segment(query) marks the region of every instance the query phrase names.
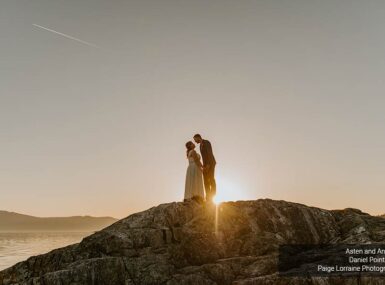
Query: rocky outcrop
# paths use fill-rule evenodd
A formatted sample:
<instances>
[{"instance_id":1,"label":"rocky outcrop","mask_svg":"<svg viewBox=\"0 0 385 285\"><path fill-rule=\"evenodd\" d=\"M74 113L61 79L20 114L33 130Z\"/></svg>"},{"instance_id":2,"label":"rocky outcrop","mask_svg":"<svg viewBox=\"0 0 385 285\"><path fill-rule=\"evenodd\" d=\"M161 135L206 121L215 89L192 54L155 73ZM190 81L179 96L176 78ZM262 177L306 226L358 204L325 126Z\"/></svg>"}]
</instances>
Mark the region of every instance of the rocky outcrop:
<instances>
[{"instance_id":1,"label":"rocky outcrop","mask_svg":"<svg viewBox=\"0 0 385 285\"><path fill-rule=\"evenodd\" d=\"M343 278L333 277L282 277L277 272L278 247L283 244L366 243L385 242L385 219L374 217L355 209L330 211L289 202L263 199L254 201L223 202L217 209L194 201L166 203L129 216L96 233L85 238L79 243L55 250L43 255L33 257L10 268L0 272L0 285L17 284L106 284L110 285L119 284L133 285L158 284L174 285L181 284L201 285L218 284L222 285L231 284L243 285L288 284L385 284L384 278L374 277Z\"/></svg>"}]
</instances>

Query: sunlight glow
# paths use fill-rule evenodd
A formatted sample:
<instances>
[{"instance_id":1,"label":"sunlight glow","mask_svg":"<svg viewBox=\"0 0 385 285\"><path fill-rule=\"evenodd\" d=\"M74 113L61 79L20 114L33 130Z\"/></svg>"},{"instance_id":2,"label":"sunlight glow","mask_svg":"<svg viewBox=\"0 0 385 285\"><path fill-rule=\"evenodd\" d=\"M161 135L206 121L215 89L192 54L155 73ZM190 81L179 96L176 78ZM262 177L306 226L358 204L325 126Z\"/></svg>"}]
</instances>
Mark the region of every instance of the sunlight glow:
<instances>
[{"instance_id":1,"label":"sunlight glow","mask_svg":"<svg viewBox=\"0 0 385 285\"><path fill-rule=\"evenodd\" d=\"M218 177L217 178L217 190L216 194L213 198L213 200L214 204L218 205L223 202L228 201L232 201L243 200L247 199L246 191L243 190L245 189L240 189L243 187L238 186L233 182L227 179L220 176Z\"/></svg>"},{"instance_id":2,"label":"sunlight glow","mask_svg":"<svg viewBox=\"0 0 385 285\"><path fill-rule=\"evenodd\" d=\"M221 197L217 195L213 197L213 200L214 204L218 205L223 202L224 202L223 198L221 198Z\"/></svg>"}]
</instances>

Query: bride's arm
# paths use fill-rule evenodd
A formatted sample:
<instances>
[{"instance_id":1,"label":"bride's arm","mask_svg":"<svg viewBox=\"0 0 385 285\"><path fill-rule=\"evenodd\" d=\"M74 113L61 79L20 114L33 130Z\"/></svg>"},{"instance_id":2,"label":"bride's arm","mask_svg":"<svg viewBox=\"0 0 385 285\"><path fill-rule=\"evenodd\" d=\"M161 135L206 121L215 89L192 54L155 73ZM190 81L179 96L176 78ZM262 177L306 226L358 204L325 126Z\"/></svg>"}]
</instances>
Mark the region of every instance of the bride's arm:
<instances>
[{"instance_id":1,"label":"bride's arm","mask_svg":"<svg viewBox=\"0 0 385 285\"><path fill-rule=\"evenodd\" d=\"M192 156L195 162L199 168L202 168L203 166L196 152L197 151L192 151Z\"/></svg>"}]
</instances>

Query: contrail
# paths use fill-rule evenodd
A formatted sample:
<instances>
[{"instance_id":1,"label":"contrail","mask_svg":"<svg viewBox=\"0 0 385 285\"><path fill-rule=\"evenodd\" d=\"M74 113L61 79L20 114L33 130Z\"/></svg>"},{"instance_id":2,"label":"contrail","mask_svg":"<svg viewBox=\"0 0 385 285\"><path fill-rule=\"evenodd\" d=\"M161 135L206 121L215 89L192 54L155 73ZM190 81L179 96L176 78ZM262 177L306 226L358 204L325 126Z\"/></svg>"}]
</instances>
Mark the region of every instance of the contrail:
<instances>
[{"instance_id":1,"label":"contrail","mask_svg":"<svg viewBox=\"0 0 385 285\"><path fill-rule=\"evenodd\" d=\"M75 41L79 42L88 46L100 49L100 47L91 43L87 42L77 38L71 36L54 30L48 28L35 24L32 25L34 26L45 30L62 36Z\"/></svg>"}]
</instances>

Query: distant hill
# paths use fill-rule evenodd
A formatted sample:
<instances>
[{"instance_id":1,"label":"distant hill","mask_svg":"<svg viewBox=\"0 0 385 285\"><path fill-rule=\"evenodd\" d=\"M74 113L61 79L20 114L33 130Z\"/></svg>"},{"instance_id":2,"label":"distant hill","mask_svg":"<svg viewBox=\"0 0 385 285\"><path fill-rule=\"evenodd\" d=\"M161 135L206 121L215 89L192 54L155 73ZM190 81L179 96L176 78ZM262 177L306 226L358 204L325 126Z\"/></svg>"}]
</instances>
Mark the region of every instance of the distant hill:
<instances>
[{"instance_id":1,"label":"distant hill","mask_svg":"<svg viewBox=\"0 0 385 285\"><path fill-rule=\"evenodd\" d=\"M6 211L0 211L0 232L45 231L97 231L114 223L117 219L110 217L73 216L69 217L37 217Z\"/></svg>"}]
</instances>

